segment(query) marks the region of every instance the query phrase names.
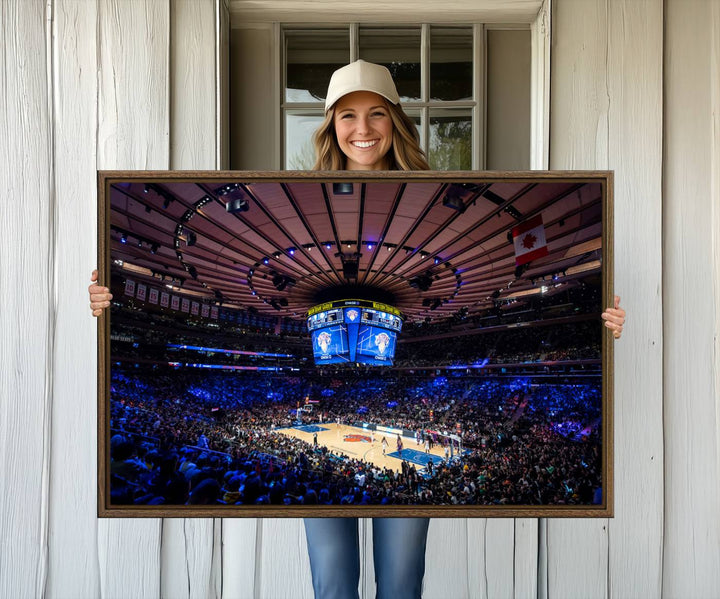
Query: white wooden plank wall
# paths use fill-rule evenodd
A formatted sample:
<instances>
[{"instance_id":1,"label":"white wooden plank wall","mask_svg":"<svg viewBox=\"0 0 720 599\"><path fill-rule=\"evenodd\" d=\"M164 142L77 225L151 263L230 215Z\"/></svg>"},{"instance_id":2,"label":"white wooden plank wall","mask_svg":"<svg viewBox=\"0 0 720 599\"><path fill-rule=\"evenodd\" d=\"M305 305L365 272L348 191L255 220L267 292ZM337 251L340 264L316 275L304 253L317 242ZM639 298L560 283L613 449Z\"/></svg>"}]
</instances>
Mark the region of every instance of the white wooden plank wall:
<instances>
[{"instance_id":1,"label":"white wooden plank wall","mask_svg":"<svg viewBox=\"0 0 720 599\"><path fill-rule=\"evenodd\" d=\"M662 378L662 303L661 299L662 245L661 209L662 155L662 74L663 4L661 0L582 0L554 0L551 105L551 168L608 168L615 171L614 228L615 289L630 315L627 331L615 346L615 518L610 520L547 521L548 597L658 597L661 592L661 574L663 499Z\"/></svg>"},{"instance_id":2,"label":"white wooden plank wall","mask_svg":"<svg viewBox=\"0 0 720 599\"><path fill-rule=\"evenodd\" d=\"M48 501L50 384L52 372L52 347L55 323L51 308L53 283L52 228L55 208L52 184L51 125L44 2L37 0L30 2L0 4L0 62L3 66L0 81L0 175L4 196L0 201L0 335L0 481L0 596L19 598L40 596L45 585Z\"/></svg>"},{"instance_id":3,"label":"white wooden plank wall","mask_svg":"<svg viewBox=\"0 0 720 599\"><path fill-rule=\"evenodd\" d=\"M98 558L98 526L96 502L97 443L96 378L90 374L96 372L96 320L88 317L89 309L87 291L90 273L96 265L97 230L96 167L97 158L98 80L97 6L77 0L62 0L52 6L53 30L54 179L56 204L55 237L55 280L54 303L57 324L52 379L52 416L50 496L52 500L49 518L49 557L47 593L48 598L100 597L100 576Z\"/></svg>"},{"instance_id":4,"label":"white wooden plank wall","mask_svg":"<svg viewBox=\"0 0 720 599\"><path fill-rule=\"evenodd\" d=\"M664 211L664 269L663 293L665 305L664 331L665 341L665 491L666 511L663 565L663 592L668 597L718 598L720 586L720 451L720 430L718 426L720 403L718 339L720 300L718 294L718 256L720 190L718 186L720 83L718 64L720 37L720 10L716 2L671 0L666 3L666 112Z\"/></svg>"},{"instance_id":5,"label":"white wooden plank wall","mask_svg":"<svg viewBox=\"0 0 720 599\"><path fill-rule=\"evenodd\" d=\"M95 379L95 321L89 317L85 288L96 259L95 168L213 168L224 154L220 132L226 124L216 75L223 69L214 39L228 39L226 0L9 0L1 2L0 175L6 195L0 202L0 330L0 556L0 596L78 598L311 597L310 574L301 520L98 520L96 516ZM697 0L553 0L551 168L610 168L615 170L615 286L631 316L623 339L615 345L615 464L616 518L608 520L433 520L430 528L424 598L565 597L716 597L720 595L720 465L718 432L720 419L720 3ZM372 597L371 530L365 522L363 588Z\"/></svg>"}]
</instances>

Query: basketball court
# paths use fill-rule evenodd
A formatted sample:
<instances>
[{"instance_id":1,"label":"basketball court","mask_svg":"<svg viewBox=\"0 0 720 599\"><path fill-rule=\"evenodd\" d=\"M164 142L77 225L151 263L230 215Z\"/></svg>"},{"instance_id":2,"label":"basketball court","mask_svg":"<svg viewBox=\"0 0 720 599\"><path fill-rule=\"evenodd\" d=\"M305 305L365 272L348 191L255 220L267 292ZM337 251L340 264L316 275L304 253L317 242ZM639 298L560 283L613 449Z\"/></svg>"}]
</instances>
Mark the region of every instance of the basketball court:
<instances>
[{"instance_id":1,"label":"basketball court","mask_svg":"<svg viewBox=\"0 0 720 599\"><path fill-rule=\"evenodd\" d=\"M318 446L325 446L332 452L344 454L352 458L360 459L382 468L386 467L397 472L401 471L401 463L403 459L410 463L415 464L418 469L424 468L431 457L435 466L444 458L444 448L440 445L434 446L430 453L425 453L424 445L415 443L415 439L402 437L403 446L402 457L397 451L396 442L398 436L378 431L374 432L374 443L370 431L366 429L332 422L319 424L301 425L275 430L279 433L300 439L312 445L313 441L313 434L317 431ZM386 455L383 455L382 440L384 436L387 440Z\"/></svg>"}]
</instances>

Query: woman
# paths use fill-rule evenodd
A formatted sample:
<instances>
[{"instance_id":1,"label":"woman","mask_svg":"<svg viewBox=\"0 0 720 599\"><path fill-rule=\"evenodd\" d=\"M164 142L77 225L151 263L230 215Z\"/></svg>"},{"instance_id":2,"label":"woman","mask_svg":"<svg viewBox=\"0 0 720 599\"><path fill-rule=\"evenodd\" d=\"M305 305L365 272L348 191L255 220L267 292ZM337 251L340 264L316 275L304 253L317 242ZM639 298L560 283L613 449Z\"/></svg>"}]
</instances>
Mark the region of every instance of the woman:
<instances>
[{"instance_id":1,"label":"woman","mask_svg":"<svg viewBox=\"0 0 720 599\"><path fill-rule=\"evenodd\" d=\"M400 107L398 94L389 71L384 67L362 61L357 61L339 69L332 75L325 104L325 119L313 137L316 151L315 170L428 170L429 166L420 148L415 125ZM420 599L425 565L425 552L429 518L373 518L373 554L378 598ZM305 525L315 599L357 599L360 569L358 523L357 518L306 518ZM605 311L602 316L607 327L619 338L624 324L625 312L619 306L619 298L615 297L614 307ZM108 289L93 283L89 288L93 316L97 316L109 305L112 298ZM97 271L93 271L92 281L97 281ZM383 451L388 444L383 437Z\"/></svg>"},{"instance_id":2,"label":"woman","mask_svg":"<svg viewBox=\"0 0 720 599\"><path fill-rule=\"evenodd\" d=\"M429 166L420 147L415 125L400 107L398 94L389 71L384 67L360 60L337 70L332 76L325 101L325 118L313 137L316 153L315 170L428 170ZM373 555L378 598L420 598L424 573L428 518L373 518ZM316 599L357 599L360 568L358 522L357 518L305 518L305 528ZM383 454L388 441L383 437Z\"/></svg>"}]
</instances>

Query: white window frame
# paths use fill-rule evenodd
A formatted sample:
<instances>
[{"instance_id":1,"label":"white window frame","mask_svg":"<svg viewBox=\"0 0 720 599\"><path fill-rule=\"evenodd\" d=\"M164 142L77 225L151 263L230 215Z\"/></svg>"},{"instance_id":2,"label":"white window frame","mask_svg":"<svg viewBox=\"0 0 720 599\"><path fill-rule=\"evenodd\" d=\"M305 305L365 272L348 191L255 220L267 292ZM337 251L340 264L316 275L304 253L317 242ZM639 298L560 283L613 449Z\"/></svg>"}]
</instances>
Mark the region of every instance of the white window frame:
<instances>
[{"instance_id":1,"label":"white window frame","mask_svg":"<svg viewBox=\"0 0 720 599\"><path fill-rule=\"evenodd\" d=\"M228 0L231 27L249 26L253 23L273 23L275 79L273 104L278 131L278 143L274 150L275 167L279 169L284 162L284 120L281 106L284 102L282 30L280 24L298 26L321 22L328 24L341 25L351 20L364 23L409 24L408 15L414 15L418 22L438 24L477 23L511 23L529 26L531 33L531 103L530 168L546 170L549 165L550 58L551 0L525 0L521 3L512 1L478 0L472 4L466 1L443 4L429 3L425 0L377 0L370 9L368 3L355 0L345 0L340 11L335 0ZM473 82L475 98L484 99L475 108L478 114L473 114L473 136L482 131L483 138L472 143L479 148L477 153L473 148L473 169L485 164L485 158L480 149L485 147L485 83L483 75L482 80ZM474 48L484 48L485 44L474 43Z\"/></svg>"}]
</instances>

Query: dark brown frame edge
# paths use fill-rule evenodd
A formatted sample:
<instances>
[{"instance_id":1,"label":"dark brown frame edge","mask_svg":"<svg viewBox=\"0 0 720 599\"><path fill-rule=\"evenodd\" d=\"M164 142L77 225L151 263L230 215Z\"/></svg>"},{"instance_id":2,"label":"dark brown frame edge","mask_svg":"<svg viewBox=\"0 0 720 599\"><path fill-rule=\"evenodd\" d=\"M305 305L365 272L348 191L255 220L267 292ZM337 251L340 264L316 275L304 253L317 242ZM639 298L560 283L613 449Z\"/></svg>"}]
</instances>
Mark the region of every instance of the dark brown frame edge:
<instances>
[{"instance_id":1,"label":"dark brown frame edge","mask_svg":"<svg viewBox=\"0 0 720 599\"><path fill-rule=\"evenodd\" d=\"M270 506L212 506L200 507L178 506L132 506L112 507L109 503L109 444L110 334L109 312L105 311L98 319L98 493L98 517L142 517L155 518L178 517L412 517L544 518L614 517L614 468L613 337L609 329L603 327L601 355L602 361L602 459L603 503L595 507L514 505L482 506L369 506L365 507L327 506L321 509L300 507ZM393 180L434 181L441 180L530 181L565 180L600 183L603 192L602 269L603 308L613 304L613 205L614 171L298 171L98 171L98 246L99 284L109 286L110 258L109 236L110 232L109 187L113 182L131 180L153 182L236 180L249 181L306 180L324 182L344 180L369 182Z\"/></svg>"}]
</instances>

